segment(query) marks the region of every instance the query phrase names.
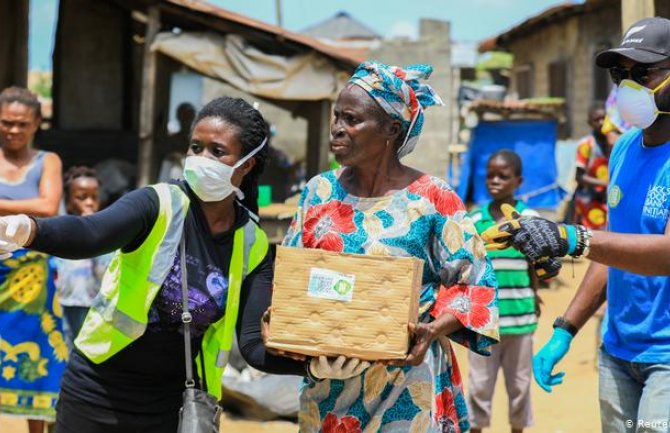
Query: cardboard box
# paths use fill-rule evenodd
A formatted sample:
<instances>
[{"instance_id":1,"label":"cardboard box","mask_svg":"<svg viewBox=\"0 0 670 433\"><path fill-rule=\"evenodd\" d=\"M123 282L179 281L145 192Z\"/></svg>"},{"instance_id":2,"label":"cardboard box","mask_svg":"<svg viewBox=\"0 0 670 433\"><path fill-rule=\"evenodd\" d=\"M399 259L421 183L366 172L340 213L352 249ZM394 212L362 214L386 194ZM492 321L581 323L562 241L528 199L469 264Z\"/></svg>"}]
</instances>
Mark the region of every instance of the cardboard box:
<instances>
[{"instance_id":1,"label":"cardboard box","mask_svg":"<svg viewBox=\"0 0 670 433\"><path fill-rule=\"evenodd\" d=\"M323 250L277 247L269 338L267 345L273 348L306 355L343 355L369 360L403 359L407 354L409 342L408 322L417 322L423 267L423 259L335 253Z\"/></svg>"}]
</instances>

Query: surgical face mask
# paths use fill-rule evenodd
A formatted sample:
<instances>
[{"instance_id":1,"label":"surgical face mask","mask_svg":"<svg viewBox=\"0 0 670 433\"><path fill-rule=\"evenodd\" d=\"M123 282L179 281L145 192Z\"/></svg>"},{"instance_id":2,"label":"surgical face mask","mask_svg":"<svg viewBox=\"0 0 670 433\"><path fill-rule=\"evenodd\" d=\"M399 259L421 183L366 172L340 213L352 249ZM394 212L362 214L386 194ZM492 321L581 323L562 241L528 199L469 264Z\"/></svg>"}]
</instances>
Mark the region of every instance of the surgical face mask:
<instances>
[{"instance_id":1,"label":"surgical face mask","mask_svg":"<svg viewBox=\"0 0 670 433\"><path fill-rule=\"evenodd\" d=\"M656 120L659 114L670 114L670 112L666 112L658 110L654 95L670 81L670 74L656 88L650 89L630 79L625 79L620 82L616 95L617 101L617 107L622 118L626 122L641 129L645 129L652 125Z\"/></svg>"},{"instance_id":2,"label":"surgical face mask","mask_svg":"<svg viewBox=\"0 0 670 433\"><path fill-rule=\"evenodd\" d=\"M235 193L241 201L244 197L244 193L231 182L235 169L239 167L261 150L266 143L267 139L266 137L261 144L251 152L238 161L234 166L230 166L222 162L205 157L195 155L186 157L183 173L185 179L189 186L200 199L205 202L213 202L220 201Z\"/></svg>"}]
</instances>

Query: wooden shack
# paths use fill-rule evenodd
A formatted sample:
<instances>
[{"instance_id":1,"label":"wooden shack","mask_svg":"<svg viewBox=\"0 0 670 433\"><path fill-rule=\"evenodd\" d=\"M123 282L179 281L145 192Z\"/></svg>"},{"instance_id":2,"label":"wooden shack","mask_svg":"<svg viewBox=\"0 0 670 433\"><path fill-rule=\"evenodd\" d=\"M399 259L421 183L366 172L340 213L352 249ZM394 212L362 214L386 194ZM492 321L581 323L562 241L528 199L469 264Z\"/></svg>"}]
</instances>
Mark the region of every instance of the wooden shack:
<instances>
[{"instance_id":1,"label":"wooden shack","mask_svg":"<svg viewBox=\"0 0 670 433\"><path fill-rule=\"evenodd\" d=\"M156 145L166 136L171 74L185 67L180 61L152 50L152 44L160 33L209 33L221 35L238 35L251 45L264 53L288 58L305 53L317 53L320 62L326 62L345 74L350 74L361 59L342 50L325 45L310 37L298 34L195 0L60 0L59 5L53 59L53 116L50 129L41 133L36 141L39 147L58 152L66 165L95 163L108 158L117 158L137 164L137 183L141 185L154 181L158 166ZM0 86L25 85L27 70L28 0L0 1ZM252 95L256 99L279 106L308 121L307 173L311 175L327 168L328 135L332 97L316 100L284 100Z\"/></svg>"}]
</instances>

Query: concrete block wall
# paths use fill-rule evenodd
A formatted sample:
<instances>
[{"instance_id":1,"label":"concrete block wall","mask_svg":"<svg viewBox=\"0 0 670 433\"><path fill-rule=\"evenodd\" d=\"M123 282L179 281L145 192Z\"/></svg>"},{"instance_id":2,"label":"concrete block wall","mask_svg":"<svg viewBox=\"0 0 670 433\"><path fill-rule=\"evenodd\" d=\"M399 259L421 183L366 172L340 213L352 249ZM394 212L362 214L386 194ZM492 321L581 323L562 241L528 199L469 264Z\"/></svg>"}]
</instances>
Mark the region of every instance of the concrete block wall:
<instances>
[{"instance_id":1,"label":"concrete block wall","mask_svg":"<svg viewBox=\"0 0 670 433\"><path fill-rule=\"evenodd\" d=\"M590 128L587 123L588 111L596 98L594 93L597 66L595 64L595 57L603 46L617 47L621 39L621 31L620 26L621 14L620 5L616 4L610 7L601 9L596 13L584 15L579 21L579 31L581 42L574 56L580 69L580 73L572 86L573 98L571 114L574 127L575 137L583 136L588 133ZM606 79L610 89L612 85L608 74L602 74L600 79Z\"/></svg>"},{"instance_id":2,"label":"concrete block wall","mask_svg":"<svg viewBox=\"0 0 670 433\"><path fill-rule=\"evenodd\" d=\"M617 46L620 41L620 6L615 2L594 12L569 18L561 22L548 24L544 28L518 38L510 43L509 50L514 56L514 61L510 91L515 92L518 85L515 72L528 65L532 65L533 87L533 97L548 97L550 90L549 75L549 65L554 62L565 61L568 67L567 114L571 129L571 137L580 137L590 132L586 121L588 110L594 100L594 87L595 67L594 58L600 46L608 43L612 46Z\"/></svg>"},{"instance_id":3,"label":"concrete block wall","mask_svg":"<svg viewBox=\"0 0 670 433\"><path fill-rule=\"evenodd\" d=\"M424 128L415 152L405 158L403 162L433 175L444 177L448 160L447 147L455 138L452 133L453 117L457 115L453 77L450 61L450 49L449 22L435 20L421 20L421 37L418 41L402 40L393 40L383 41L379 48L369 54L368 59L381 61L388 64L401 65L413 63L430 63L434 68L433 74L428 81L436 90L447 105L443 107L432 107L426 111ZM276 126L277 134L274 140L274 145L283 150L295 160L306 160L307 122L301 117L292 117L290 112L279 107L261 101L261 110L264 116ZM202 102L206 102L218 96L227 95L244 98L253 103L254 98L230 86L212 79L205 79Z\"/></svg>"},{"instance_id":4,"label":"concrete block wall","mask_svg":"<svg viewBox=\"0 0 670 433\"><path fill-rule=\"evenodd\" d=\"M456 91L453 74L451 67L450 43L450 22L428 19L423 19L420 23L420 39L415 41L398 39L394 40L383 41L379 48L370 53L369 59L376 60L393 65L405 65L415 63L427 63L433 65L434 71L428 82L437 92L446 104L444 107L431 107L425 111L425 118L424 127L415 151L403 159L404 163L427 173L444 178L448 161L447 146L455 140L453 132L453 116L458 116L455 98Z\"/></svg>"}]
</instances>

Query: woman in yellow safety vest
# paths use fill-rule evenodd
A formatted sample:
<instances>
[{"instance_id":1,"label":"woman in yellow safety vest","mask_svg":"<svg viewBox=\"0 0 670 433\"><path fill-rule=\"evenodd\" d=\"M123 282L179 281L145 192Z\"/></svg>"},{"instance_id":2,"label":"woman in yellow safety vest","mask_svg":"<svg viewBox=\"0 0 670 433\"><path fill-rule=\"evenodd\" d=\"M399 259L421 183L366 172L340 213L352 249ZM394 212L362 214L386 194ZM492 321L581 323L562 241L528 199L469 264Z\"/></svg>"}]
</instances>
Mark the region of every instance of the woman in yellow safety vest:
<instances>
[{"instance_id":1,"label":"woman in yellow safety vest","mask_svg":"<svg viewBox=\"0 0 670 433\"><path fill-rule=\"evenodd\" d=\"M220 397L222 372L236 330L241 353L252 367L273 373L305 375L304 363L266 354L260 332L261 316L271 302L272 258L268 251L267 238L249 214L257 210L257 179L263 168L267 153L267 124L260 113L243 100L225 97L214 100L204 107L194 122L184 170L184 180L154 185L131 192L103 211L88 217L65 216L50 218L32 218L25 215L14 215L0 218L0 252L5 253L24 246L58 256L73 259L96 256L118 249L104 277L101 289L75 342L75 348L63 378L57 412L56 433L176 432L185 380L184 339L183 335L180 242L184 235L189 305L194 358L193 362L202 386L211 394Z\"/></svg>"}]
</instances>

